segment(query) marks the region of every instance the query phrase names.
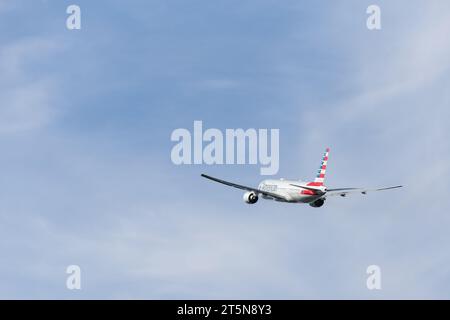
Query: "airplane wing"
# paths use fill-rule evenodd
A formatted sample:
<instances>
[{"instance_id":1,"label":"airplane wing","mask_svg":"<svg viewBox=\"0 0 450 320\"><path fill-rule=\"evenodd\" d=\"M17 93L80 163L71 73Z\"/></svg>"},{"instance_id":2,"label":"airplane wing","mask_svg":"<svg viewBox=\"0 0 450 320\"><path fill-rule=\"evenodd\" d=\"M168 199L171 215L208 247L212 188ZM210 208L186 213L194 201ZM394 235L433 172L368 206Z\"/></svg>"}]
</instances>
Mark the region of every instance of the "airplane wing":
<instances>
[{"instance_id":1,"label":"airplane wing","mask_svg":"<svg viewBox=\"0 0 450 320\"><path fill-rule=\"evenodd\" d=\"M396 186L386 187L373 189L357 188L343 188L331 189L327 189L325 196L334 196L339 195L343 197L344 197L348 194L355 193L367 194L369 192L380 191L394 189L402 187L403 186L400 185Z\"/></svg>"},{"instance_id":2,"label":"airplane wing","mask_svg":"<svg viewBox=\"0 0 450 320\"><path fill-rule=\"evenodd\" d=\"M261 194L283 201L287 201L287 199L282 196L281 195L270 192L265 191L254 188L241 185L233 183L216 178L203 174L201 174L201 176L210 180L229 186L248 191L254 192L257 194Z\"/></svg>"}]
</instances>

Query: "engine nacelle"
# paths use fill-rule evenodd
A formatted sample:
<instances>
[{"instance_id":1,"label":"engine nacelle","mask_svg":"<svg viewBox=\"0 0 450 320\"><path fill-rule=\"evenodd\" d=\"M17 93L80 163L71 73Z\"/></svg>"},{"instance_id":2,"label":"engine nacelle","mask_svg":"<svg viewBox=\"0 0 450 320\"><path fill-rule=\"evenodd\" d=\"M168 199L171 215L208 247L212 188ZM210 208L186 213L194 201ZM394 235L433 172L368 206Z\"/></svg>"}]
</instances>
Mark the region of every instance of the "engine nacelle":
<instances>
[{"instance_id":1,"label":"engine nacelle","mask_svg":"<svg viewBox=\"0 0 450 320\"><path fill-rule=\"evenodd\" d=\"M321 199L323 198L319 199L318 199L313 202L312 202L308 204L312 207L317 207L315 208L319 207L323 206L323 205L325 201L325 199Z\"/></svg>"},{"instance_id":2,"label":"engine nacelle","mask_svg":"<svg viewBox=\"0 0 450 320\"><path fill-rule=\"evenodd\" d=\"M243 196L243 201L249 204L255 204L258 200L258 195L256 193L252 192L246 192Z\"/></svg>"}]
</instances>

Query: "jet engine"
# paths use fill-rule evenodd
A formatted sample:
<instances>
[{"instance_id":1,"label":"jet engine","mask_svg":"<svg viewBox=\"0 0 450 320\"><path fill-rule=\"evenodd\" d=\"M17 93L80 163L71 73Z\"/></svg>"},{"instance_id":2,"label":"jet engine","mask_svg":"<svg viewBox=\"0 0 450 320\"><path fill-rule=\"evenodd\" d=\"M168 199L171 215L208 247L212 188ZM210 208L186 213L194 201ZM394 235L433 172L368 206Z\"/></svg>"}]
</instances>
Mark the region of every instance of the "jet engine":
<instances>
[{"instance_id":1,"label":"jet engine","mask_svg":"<svg viewBox=\"0 0 450 320\"><path fill-rule=\"evenodd\" d=\"M319 199L318 199L313 202L312 202L308 204L312 207L317 207L315 208L319 207L323 206L323 205L325 201L326 200L321 198Z\"/></svg>"},{"instance_id":2,"label":"jet engine","mask_svg":"<svg viewBox=\"0 0 450 320\"><path fill-rule=\"evenodd\" d=\"M258 195L256 193L252 192L246 192L243 196L243 201L249 204L255 204L258 200Z\"/></svg>"}]
</instances>

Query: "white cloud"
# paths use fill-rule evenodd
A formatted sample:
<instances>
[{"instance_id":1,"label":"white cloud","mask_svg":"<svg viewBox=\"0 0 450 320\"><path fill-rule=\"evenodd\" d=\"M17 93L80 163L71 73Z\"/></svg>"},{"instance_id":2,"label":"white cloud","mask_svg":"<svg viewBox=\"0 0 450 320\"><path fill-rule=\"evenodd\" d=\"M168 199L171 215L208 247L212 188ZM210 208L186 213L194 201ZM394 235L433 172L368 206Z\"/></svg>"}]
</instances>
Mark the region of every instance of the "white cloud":
<instances>
[{"instance_id":1,"label":"white cloud","mask_svg":"<svg viewBox=\"0 0 450 320\"><path fill-rule=\"evenodd\" d=\"M0 109L0 133L16 133L39 128L48 124L55 115L55 111L52 105L52 94L56 87L51 82L45 81L38 81L40 82L30 83L14 88L8 92L0 92L0 99L2 102L2 106Z\"/></svg>"},{"instance_id":2,"label":"white cloud","mask_svg":"<svg viewBox=\"0 0 450 320\"><path fill-rule=\"evenodd\" d=\"M0 108L0 134L8 134L21 132L39 128L44 126L49 123L56 113L55 102L57 95L57 90L56 83L52 76L48 74L44 74L37 70L40 63L47 60L56 49L56 46L50 41L37 38L31 38L13 42L0 47L0 99L2 102Z\"/></svg>"},{"instance_id":3,"label":"white cloud","mask_svg":"<svg viewBox=\"0 0 450 320\"><path fill-rule=\"evenodd\" d=\"M379 217L371 223L378 226L372 230L366 229L367 219L350 221L353 230L366 230L369 234L354 236L365 248L372 248L385 271L383 297L446 297L439 287L439 282L448 278L449 274L440 268L449 262L442 250L441 244L448 240L447 234L439 225L450 222L447 213L450 206L446 193L449 188L450 158L448 120L450 113L448 92L450 63L450 43L447 38L450 27L450 4L411 6L408 14L414 17L409 19L400 11L391 11L383 17L402 19L409 26L389 31L389 24L384 19L383 30L351 39L352 52L344 58L354 62L355 71L353 77L342 79L353 94L342 94L341 98L302 112L304 131L309 133L299 150L311 150L331 142L334 151L331 156L329 180L342 186L355 184L375 187L382 183L405 184L405 189L390 193L378 194L379 203L370 202L368 212ZM358 201L353 198L351 203L337 203L332 206L345 206L348 213L357 211L356 206L367 206L369 199ZM364 255L352 255L348 267L358 262ZM430 251L430 246L441 249ZM383 250L383 255L375 253Z\"/></svg>"},{"instance_id":4,"label":"white cloud","mask_svg":"<svg viewBox=\"0 0 450 320\"><path fill-rule=\"evenodd\" d=\"M446 296L433 285L445 277L445 254L447 210L435 214L442 205L448 183L448 133L444 117L449 112L442 93L435 89L448 70L448 45L444 40L447 10L428 12L410 31L389 35L387 46L398 44L396 53L382 58L357 46L350 59L358 61L359 72L349 82L358 84L359 93L318 109L310 108L310 116L291 138L286 136L290 154L300 150L310 161L314 151L332 141L341 145L332 150L329 175L336 182L363 182L370 187L384 179L407 184L407 189L393 193L331 200L321 209L276 203L262 202L252 207L243 205L239 191L211 185L187 173L194 168L175 169L154 160L155 148L123 149L106 139L99 140L91 136L85 140L77 133L68 138L63 132L55 139L20 145L15 157L5 159L0 219L1 247L9 263L1 266L2 297L71 297L65 288L65 266L78 263L83 269L83 297L182 298L318 298L373 297L365 288L365 270L368 264L380 264L383 274L383 297ZM26 132L43 127L54 118L56 110L54 102L58 95L56 78L37 72L34 67L57 50L54 43L40 39L25 39L0 47L0 100L0 133ZM199 88L226 89L241 85L233 80L219 79L196 83ZM305 174L308 166L296 158L290 171ZM307 67L316 57L307 57L300 64ZM287 111L282 117L298 120L304 113L297 117ZM102 146L105 141L114 149L110 154ZM310 145L296 148L294 141L303 141ZM282 114L285 110L280 106L275 112ZM437 154L432 154L435 147L442 148ZM99 56L89 56L93 64ZM423 198L423 190L433 193ZM382 32L390 34L385 23ZM304 48L305 43L297 42L298 48ZM424 101L430 104L423 108L419 105ZM289 86L296 80L289 76ZM420 101L407 100L411 96ZM327 90L317 85L317 90Z\"/></svg>"}]
</instances>

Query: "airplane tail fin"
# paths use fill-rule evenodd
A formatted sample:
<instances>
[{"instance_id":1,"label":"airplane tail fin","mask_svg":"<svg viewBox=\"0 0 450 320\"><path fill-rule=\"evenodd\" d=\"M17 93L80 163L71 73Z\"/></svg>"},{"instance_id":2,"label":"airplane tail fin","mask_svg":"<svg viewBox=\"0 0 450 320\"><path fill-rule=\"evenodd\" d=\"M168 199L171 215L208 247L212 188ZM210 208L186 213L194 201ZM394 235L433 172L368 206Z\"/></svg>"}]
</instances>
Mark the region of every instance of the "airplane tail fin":
<instances>
[{"instance_id":1,"label":"airplane tail fin","mask_svg":"<svg viewBox=\"0 0 450 320\"><path fill-rule=\"evenodd\" d=\"M322 186L324 183L328 159L330 149L328 148L327 147L323 156L321 164L314 182L310 183L310 185L318 186Z\"/></svg>"}]
</instances>

